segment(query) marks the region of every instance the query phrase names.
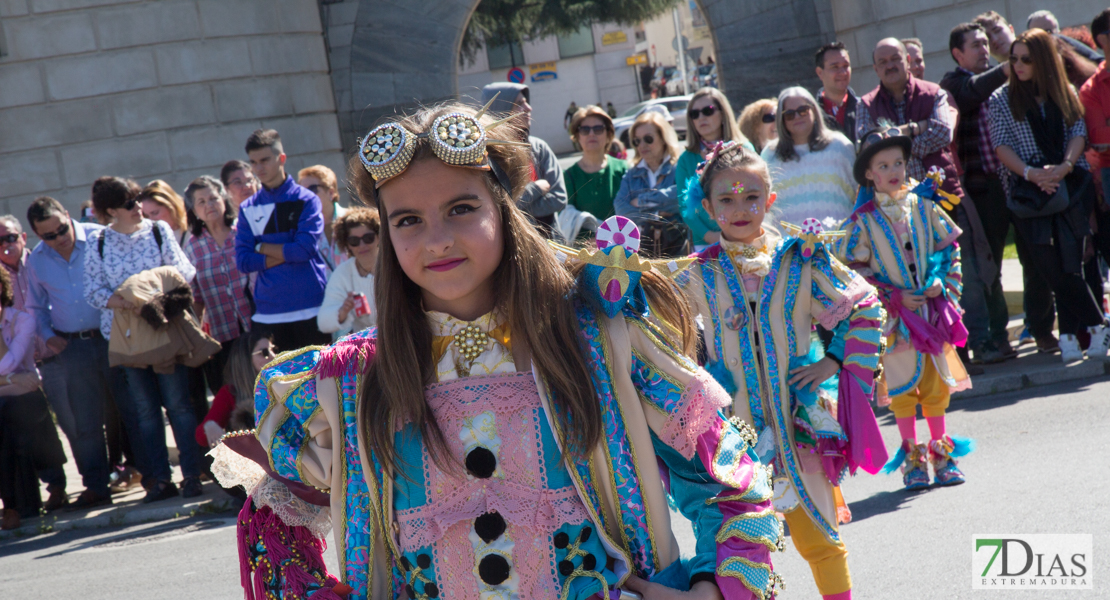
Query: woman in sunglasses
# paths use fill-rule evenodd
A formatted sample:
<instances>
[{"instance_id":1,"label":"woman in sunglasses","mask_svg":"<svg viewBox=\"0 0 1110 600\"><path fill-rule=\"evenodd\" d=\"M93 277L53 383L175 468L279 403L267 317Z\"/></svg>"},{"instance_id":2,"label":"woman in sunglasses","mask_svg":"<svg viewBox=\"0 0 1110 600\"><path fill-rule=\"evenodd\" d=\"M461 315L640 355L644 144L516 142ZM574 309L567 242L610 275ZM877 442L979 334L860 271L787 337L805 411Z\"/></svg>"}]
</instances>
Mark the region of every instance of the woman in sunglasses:
<instances>
[{"instance_id":1,"label":"woman in sunglasses","mask_svg":"<svg viewBox=\"0 0 1110 600\"><path fill-rule=\"evenodd\" d=\"M683 256L689 253L689 230L681 220L675 182L675 165L681 149L674 129L660 111L648 110L638 116L630 130L634 167L627 172L622 181L614 203L618 215L628 217L640 227L645 240L643 250L655 256Z\"/></svg>"},{"instance_id":2,"label":"woman in sunglasses","mask_svg":"<svg viewBox=\"0 0 1110 600\"><path fill-rule=\"evenodd\" d=\"M612 120L603 108L592 104L577 111L571 121L571 139L582 148L582 158L564 172L564 180L568 197L568 204L575 206L579 211L591 213L600 222L615 214L614 200L624 175L628 170L628 162L608 155L608 151L616 133Z\"/></svg>"},{"instance_id":3,"label":"woman in sunglasses","mask_svg":"<svg viewBox=\"0 0 1110 600\"><path fill-rule=\"evenodd\" d=\"M837 229L840 223L849 217L854 206L856 186L853 176L855 149L851 141L842 134L827 127L818 104L810 92L801 87L790 87L780 92L776 120L778 139L762 150L762 157L776 177L776 225L779 220L799 225L807 218L817 219L828 229Z\"/></svg>"},{"instance_id":4,"label":"woman in sunglasses","mask_svg":"<svg viewBox=\"0 0 1110 600\"><path fill-rule=\"evenodd\" d=\"M1110 333L1099 305L1083 278L1084 242L1091 235L1090 220L1095 201L1089 166L1083 154L1088 139L1082 106L1073 87L1069 84L1052 36L1039 28L1022 33L1010 47L1010 81L992 94L989 105L990 137L1003 167L1000 172L1017 233L1031 245L1032 266L1044 276L1055 295L1062 358L1065 363L1083 360L1083 355L1076 334L1089 331L1091 339L1087 352L1088 358L1104 358L1110 345Z\"/></svg>"},{"instance_id":5,"label":"woman in sunglasses","mask_svg":"<svg viewBox=\"0 0 1110 600\"><path fill-rule=\"evenodd\" d=\"M773 98L758 100L746 106L742 111L738 119L741 132L753 145L757 153L761 152L766 146L778 138L778 134L775 120L777 101Z\"/></svg>"},{"instance_id":6,"label":"woman in sunglasses","mask_svg":"<svg viewBox=\"0 0 1110 600\"><path fill-rule=\"evenodd\" d=\"M333 170L323 165L314 165L300 170L297 175L298 184L317 195L321 201L321 208L324 220L324 234L318 239L318 248L326 266L326 270L329 275L348 257L346 252L337 244L333 234L334 229L333 224L346 213L347 209L340 205L337 178Z\"/></svg>"},{"instance_id":7,"label":"woman in sunglasses","mask_svg":"<svg viewBox=\"0 0 1110 600\"><path fill-rule=\"evenodd\" d=\"M700 204L700 198L693 201L686 200L686 192L699 164L704 161L707 154L718 145L730 141L735 141L754 151L754 147L740 131L731 106L725 95L716 88L707 87L699 90L692 96L687 111L687 149L679 158L676 167L676 179L678 198L684 202L683 219L690 228L695 249L699 250L719 240L720 228Z\"/></svg>"},{"instance_id":8,"label":"woman in sunglasses","mask_svg":"<svg viewBox=\"0 0 1110 600\"><path fill-rule=\"evenodd\" d=\"M210 388L214 391L222 387L223 371L234 341L250 329L252 311L247 295L247 275L238 270L235 260L235 236L237 228L236 216L229 196L221 182L212 176L204 175L191 182L184 193L193 207L192 237L185 243L184 252L189 261L196 266L197 274L193 286L195 302L194 306L211 335L221 343L222 349L203 366Z\"/></svg>"},{"instance_id":9,"label":"woman in sunglasses","mask_svg":"<svg viewBox=\"0 0 1110 600\"><path fill-rule=\"evenodd\" d=\"M192 282L197 272L179 246L169 225L163 221L152 221L143 218L139 204L140 188L133 180L106 176L96 180L92 187L93 205L99 219L111 221L109 226L89 236L85 256L84 290L86 299L92 306L101 310L101 333L110 343L115 310L138 310L115 291L131 276L162 266L172 266L178 270L186 282ZM153 482L143 502L148 503L179 496L178 488L171 479L173 472L169 463L162 409L166 409L180 455L180 465L184 477L182 494L187 498L203 494L199 478L201 471L201 450L192 440L197 421L190 401L188 367L178 363L170 373L158 373L151 367L118 367L116 371L128 392L116 397L117 405L144 479Z\"/></svg>"},{"instance_id":10,"label":"woman in sunglasses","mask_svg":"<svg viewBox=\"0 0 1110 600\"><path fill-rule=\"evenodd\" d=\"M333 224L333 235L337 246L353 259L342 262L330 276L327 283L324 300L317 317L318 328L325 333L334 333L338 336L372 327L376 322L376 315L372 308L374 304L374 275L378 258L380 221L378 211L373 208L351 208Z\"/></svg>"}]
</instances>

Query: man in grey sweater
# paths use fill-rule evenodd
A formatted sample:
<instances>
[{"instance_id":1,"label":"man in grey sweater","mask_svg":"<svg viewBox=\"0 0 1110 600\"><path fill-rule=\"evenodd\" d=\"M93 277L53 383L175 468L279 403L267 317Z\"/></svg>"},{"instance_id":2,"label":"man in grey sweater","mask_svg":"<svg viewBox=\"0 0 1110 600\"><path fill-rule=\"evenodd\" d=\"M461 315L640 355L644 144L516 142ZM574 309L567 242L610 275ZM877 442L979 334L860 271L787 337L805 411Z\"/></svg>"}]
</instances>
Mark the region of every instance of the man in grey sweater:
<instances>
[{"instance_id":1,"label":"man in grey sweater","mask_svg":"<svg viewBox=\"0 0 1110 600\"><path fill-rule=\"evenodd\" d=\"M537 228L545 237L552 238L557 236L555 225L556 214L567 206L567 197L562 170L554 153L546 142L528 134L528 140L532 148L533 170L533 180L527 187L518 201L518 207L530 216L537 224ZM510 82L488 84L483 88L481 101L483 106L497 95L489 111L496 113L519 113L516 124L526 132L530 130L531 120L530 92L528 86Z\"/></svg>"}]
</instances>

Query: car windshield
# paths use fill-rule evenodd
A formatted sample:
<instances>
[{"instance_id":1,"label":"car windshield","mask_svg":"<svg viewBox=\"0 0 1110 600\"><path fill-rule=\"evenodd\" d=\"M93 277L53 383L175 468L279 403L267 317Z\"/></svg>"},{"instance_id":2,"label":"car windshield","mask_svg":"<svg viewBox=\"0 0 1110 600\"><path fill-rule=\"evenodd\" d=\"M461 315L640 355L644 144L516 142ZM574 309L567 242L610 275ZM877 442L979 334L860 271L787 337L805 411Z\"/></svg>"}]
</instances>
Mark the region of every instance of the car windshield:
<instances>
[{"instance_id":1,"label":"car windshield","mask_svg":"<svg viewBox=\"0 0 1110 600\"><path fill-rule=\"evenodd\" d=\"M701 75L707 75L711 72L715 65L704 65L698 68L698 73Z\"/></svg>"},{"instance_id":2,"label":"car windshield","mask_svg":"<svg viewBox=\"0 0 1110 600\"><path fill-rule=\"evenodd\" d=\"M642 102L632 106L632 107L621 113L620 117L632 117L637 115L650 103L646 102Z\"/></svg>"}]
</instances>

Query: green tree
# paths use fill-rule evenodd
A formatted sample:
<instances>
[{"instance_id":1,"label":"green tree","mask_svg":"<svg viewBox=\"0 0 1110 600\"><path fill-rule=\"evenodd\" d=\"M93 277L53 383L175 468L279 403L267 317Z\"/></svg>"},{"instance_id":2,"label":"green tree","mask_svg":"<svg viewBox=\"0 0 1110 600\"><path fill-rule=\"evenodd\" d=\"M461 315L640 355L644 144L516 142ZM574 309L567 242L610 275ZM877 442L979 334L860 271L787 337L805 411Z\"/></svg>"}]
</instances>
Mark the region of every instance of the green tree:
<instances>
[{"instance_id":1,"label":"green tree","mask_svg":"<svg viewBox=\"0 0 1110 600\"><path fill-rule=\"evenodd\" d=\"M460 59L472 60L484 44L490 46L518 44L526 39L542 37L548 35L569 35L594 22L607 22L628 25L651 19L679 4L680 0L482 0L473 14L463 37Z\"/></svg>"}]
</instances>

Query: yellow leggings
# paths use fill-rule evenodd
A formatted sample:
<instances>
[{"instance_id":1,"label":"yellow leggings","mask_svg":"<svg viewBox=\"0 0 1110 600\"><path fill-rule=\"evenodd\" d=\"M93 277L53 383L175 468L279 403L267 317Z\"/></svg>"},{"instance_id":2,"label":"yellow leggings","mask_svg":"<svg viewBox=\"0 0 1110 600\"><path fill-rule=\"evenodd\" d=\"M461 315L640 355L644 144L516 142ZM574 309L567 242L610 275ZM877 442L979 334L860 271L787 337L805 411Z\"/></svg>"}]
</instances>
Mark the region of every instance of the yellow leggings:
<instances>
[{"instance_id":1,"label":"yellow leggings","mask_svg":"<svg viewBox=\"0 0 1110 600\"><path fill-rule=\"evenodd\" d=\"M950 400L950 391L948 386L937 371L932 359L925 357L922 374L916 389L906 393L895 396L891 399L890 409L897 418L916 417L916 405L921 403L923 416L928 417L944 416Z\"/></svg>"},{"instance_id":2,"label":"yellow leggings","mask_svg":"<svg viewBox=\"0 0 1110 600\"><path fill-rule=\"evenodd\" d=\"M851 579L847 562L848 553L844 544L832 542L812 521L807 513L800 507L784 515L793 544L799 553L810 565L818 591L823 595L839 594L851 589Z\"/></svg>"}]
</instances>

